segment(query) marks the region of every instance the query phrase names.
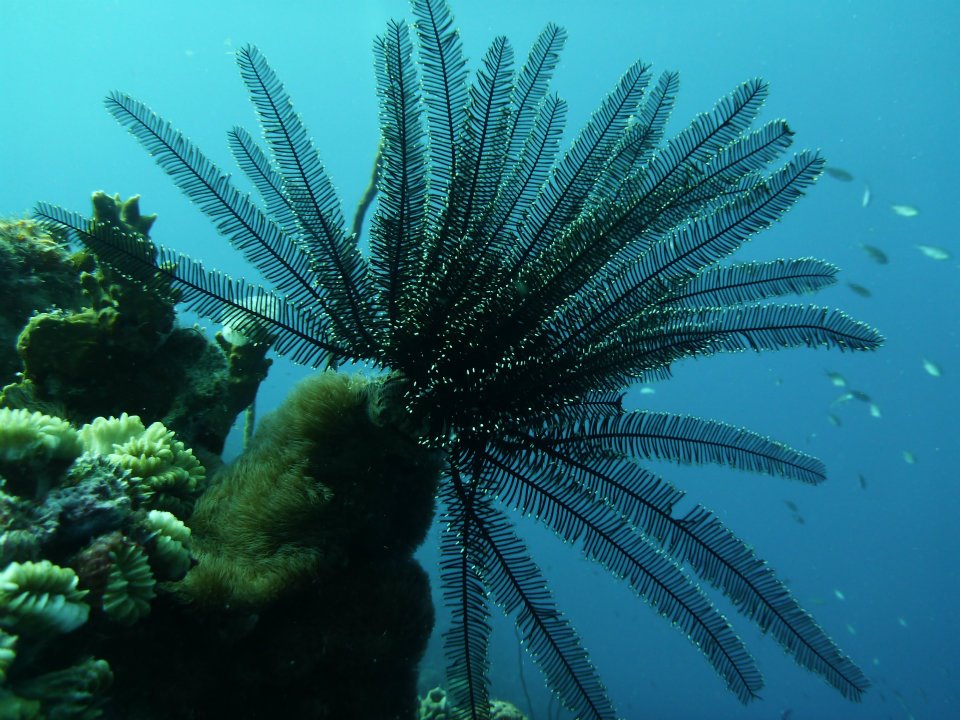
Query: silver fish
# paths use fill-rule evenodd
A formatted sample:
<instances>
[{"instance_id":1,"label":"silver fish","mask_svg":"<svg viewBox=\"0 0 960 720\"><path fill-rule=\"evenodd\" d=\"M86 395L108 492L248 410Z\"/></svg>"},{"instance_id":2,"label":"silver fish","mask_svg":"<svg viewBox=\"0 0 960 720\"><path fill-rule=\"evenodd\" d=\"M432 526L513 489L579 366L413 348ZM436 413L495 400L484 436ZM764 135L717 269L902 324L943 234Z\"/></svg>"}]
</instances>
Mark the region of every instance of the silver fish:
<instances>
[{"instance_id":1,"label":"silver fish","mask_svg":"<svg viewBox=\"0 0 960 720\"><path fill-rule=\"evenodd\" d=\"M942 370L938 364L925 358L922 361L923 367L926 372L933 377L938 378L942 376Z\"/></svg>"},{"instance_id":2,"label":"silver fish","mask_svg":"<svg viewBox=\"0 0 960 720\"><path fill-rule=\"evenodd\" d=\"M914 245L918 250L926 256L932 259L940 261L950 259L951 255L947 250L936 246L920 245Z\"/></svg>"},{"instance_id":3,"label":"silver fish","mask_svg":"<svg viewBox=\"0 0 960 720\"><path fill-rule=\"evenodd\" d=\"M902 217L909 218L915 217L919 214L919 210L914 206L903 204L892 204L890 207L894 213Z\"/></svg>"},{"instance_id":4,"label":"silver fish","mask_svg":"<svg viewBox=\"0 0 960 720\"><path fill-rule=\"evenodd\" d=\"M839 373L832 371L825 371L832 384L837 387L845 387L847 383L846 379Z\"/></svg>"}]
</instances>

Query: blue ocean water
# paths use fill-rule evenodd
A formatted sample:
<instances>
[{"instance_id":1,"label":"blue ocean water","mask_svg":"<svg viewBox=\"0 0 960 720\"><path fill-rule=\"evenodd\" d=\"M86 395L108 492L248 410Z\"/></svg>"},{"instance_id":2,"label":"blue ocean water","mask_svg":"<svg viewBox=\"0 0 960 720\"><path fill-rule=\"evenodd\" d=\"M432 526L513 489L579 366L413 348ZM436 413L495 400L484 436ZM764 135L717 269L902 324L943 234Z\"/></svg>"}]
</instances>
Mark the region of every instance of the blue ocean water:
<instances>
[{"instance_id":1,"label":"blue ocean water","mask_svg":"<svg viewBox=\"0 0 960 720\"><path fill-rule=\"evenodd\" d=\"M960 507L957 407L960 399L960 344L957 321L960 245L954 223L960 154L951 132L959 111L960 5L943 2L621 1L463 0L452 5L469 55L476 61L495 34L506 34L521 57L548 19L564 26L571 36L552 87L569 101L568 138L581 126L627 65L637 58L681 73L681 96L672 122L675 132L742 81L760 75L773 85L764 117L788 117L799 148L820 148L831 164L854 175L848 183L826 175L780 225L757 238L739 257L822 257L843 267L840 284L807 301L842 308L885 333L887 345L870 356L812 350L720 357L677 365L672 380L628 397L631 405L688 413L745 425L821 457L831 478L819 488L715 468L656 467L656 471L688 490L690 499L713 509L787 579L796 596L869 676L874 685L856 706L795 665L774 643L717 598L757 658L766 680L763 698L743 708L692 646L621 585L530 521L520 523L563 608L580 632L622 715L628 718L960 718L956 510ZM38 199L85 211L92 190L142 195L141 209L159 214L153 237L235 275L248 273L244 263L102 107L109 90L123 89L158 110L226 168L233 168L223 133L237 123L255 131L253 115L234 66L233 51L255 42L279 72L321 149L349 215L367 182L378 136L371 45L387 18L410 17L405 0L336 2L129 2L0 2L0 93L0 214L25 214ZM513 700L537 720L552 717L537 667L519 656L510 623L499 623L492 674L495 695ZM279 361L261 393L261 410L275 405L304 370ZM861 400L841 401L825 372L838 372L877 405L879 418ZM424 683L442 683L443 660L437 643L424 661ZM872 261L860 244L880 247L891 259L885 266ZM935 261L915 246L943 247L952 257ZM893 213L894 204L916 207L914 218ZM925 358L943 368L939 378L924 371ZM421 551L428 568L437 554L430 543ZM871 297L854 293L846 283L867 287Z\"/></svg>"}]
</instances>

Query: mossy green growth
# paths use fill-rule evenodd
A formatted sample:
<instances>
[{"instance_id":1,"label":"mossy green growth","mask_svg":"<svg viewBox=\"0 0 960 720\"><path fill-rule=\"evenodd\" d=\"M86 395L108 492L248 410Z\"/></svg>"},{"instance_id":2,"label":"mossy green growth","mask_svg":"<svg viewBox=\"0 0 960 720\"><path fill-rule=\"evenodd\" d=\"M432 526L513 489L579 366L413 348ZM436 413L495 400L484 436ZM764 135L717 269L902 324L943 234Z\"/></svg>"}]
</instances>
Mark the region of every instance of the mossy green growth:
<instances>
[{"instance_id":1,"label":"mossy green growth","mask_svg":"<svg viewBox=\"0 0 960 720\"><path fill-rule=\"evenodd\" d=\"M340 572L350 563L386 555L409 556L425 537L433 515L433 500L439 469L437 456L393 428L377 424L371 416L371 401L376 397L380 382L326 371L301 382L277 410L263 419L249 448L234 464L221 470L197 504L190 522L198 565L190 571L178 589L198 603L256 608L321 577Z\"/></svg>"}]
</instances>

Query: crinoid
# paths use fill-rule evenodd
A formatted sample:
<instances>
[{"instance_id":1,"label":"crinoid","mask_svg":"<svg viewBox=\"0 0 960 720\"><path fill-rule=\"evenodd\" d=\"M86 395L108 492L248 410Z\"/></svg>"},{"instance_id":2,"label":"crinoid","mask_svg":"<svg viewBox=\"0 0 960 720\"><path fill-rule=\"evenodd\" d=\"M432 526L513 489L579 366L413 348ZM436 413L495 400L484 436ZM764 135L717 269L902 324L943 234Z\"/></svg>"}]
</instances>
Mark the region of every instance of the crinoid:
<instances>
[{"instance_id":1,"label":"crinoid","mask_svg":"<svg viewBox=\"0 0 960 720\"><path fill-rule=\"evenodd\" d=\"M773 168L794 135L781 119L750 129L768 92L760 79L743 83L671 140L663 138L678 86L675 73L656 78L642 62L630 66L565 153L559 149L566 104L547 88L566 34L548 24L519 70L507 39L496 38L471 79L449 9L442 0L413 0L414 26L392 21L374 45L382 130L377 201L366 254L346 226L331 182L280 81L256 47L246 47L236 55L262 126L266 150L241 128L228 133L232 152L264 200L257 206L172 126L126 94L110 94L106 106L271 284L272 292L231 279L173 251L146 249L142 240L43 203L36 214L67 229L120 271L162 292L175 291L183 304L303 363L317 366L359 361L383 369L383 394L394 424L446 458L440 487L443 594L455 621L446 636L449 687L462 717L486 718L490 599L511 614L553 692L580 718L611 718L617 715L573 628L557 610L544 578L504 508L532 516L615 575L692 640L740 700L756 698L762 679L740 639L687 571L728 596L738 610L781 643L801 666L820 674L844 696L855 701L869 684L753 550L703 506L675 516L682 492L644 468L644 459L723 464L815 484L826 478L823 463L788 446L717 420L622 408L622 394L633 382L666 379L674 361L723 352L808 346L872 351L883 339L872 329L828 308L763 302L786 294L812 292L835 282L836 267L816 259L726 263L743 243L778 220L814 182L825 165L816 153L800 152Z\"/></svg>"}]
</instances>

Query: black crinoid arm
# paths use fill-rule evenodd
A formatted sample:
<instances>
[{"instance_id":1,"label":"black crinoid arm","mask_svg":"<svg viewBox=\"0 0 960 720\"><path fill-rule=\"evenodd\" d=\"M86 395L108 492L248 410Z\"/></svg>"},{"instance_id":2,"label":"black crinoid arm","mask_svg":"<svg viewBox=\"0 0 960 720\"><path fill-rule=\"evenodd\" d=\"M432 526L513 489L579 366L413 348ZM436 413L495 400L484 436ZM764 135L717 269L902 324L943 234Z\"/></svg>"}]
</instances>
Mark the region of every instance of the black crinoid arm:
<instances>
[{"instance_id":1,"label":"black crinoid arm","mask_svg":"<svg viewBox=\"0 0 960 720\"><path fill-rule=\"evenodd\" d=\"M876 331L833 309L767 301L817 290L835 282L836 267L812 258L763 262L727 262L740 245L781 218L815 181L825 164L816 153L802 151L783 160L794 135L781 119L753 127L768 88L760 79L743 83L672 139L663 137L679 85L673 72L654 78L647 64L632 64L564 153L560 147L566 104L548 88L566 33L548 24L520 67L506 38L496 38L474 74L468 73L458 32L443 0L413 0L414 23L391 22L374 44L382 131L377 200L366 254L346 227L333 187L280 81L256 47L246 47L236 55L262 127L265 146L239 127L229 132L230 148L264 201L255 204L179 132L136 100L116 92L106 106L273 286L268 290L226 277L168 249L145 254L139 240L55 207L39 205L37 215L68 228L108 263L216 320L230 319L241 331L302 363L316 366L363 360L384 369L384 391L399 425L447 457L442 484L442 591L455 620L446 636L452 697L463 718L488 716L488 599L512 613L527 647L561 700L580 718L611 718L617 715L574 630L557 610L547 585L504 509L532 515L619 578L693 641L734 693L744 702L758 696L761 677L740 640L691 574L728 596L736 608L784 646L801 666L820 674L845 697L857 700L869 683L803 609L765 561L702 506L678 517L673 510L683 493L643 467L643 459L723 464L815 484L826 477L817 459L739 427L693 417L622 409L621 394L633 381L662 379L681 358L748 349L759 351L801 346L871 351L883 340Z\"/></svg>"}]
</instances>

